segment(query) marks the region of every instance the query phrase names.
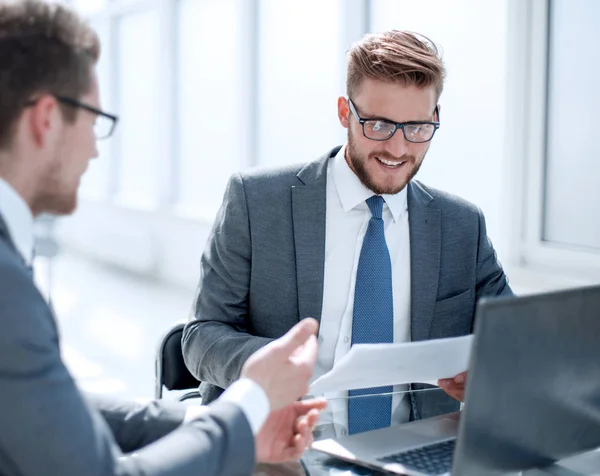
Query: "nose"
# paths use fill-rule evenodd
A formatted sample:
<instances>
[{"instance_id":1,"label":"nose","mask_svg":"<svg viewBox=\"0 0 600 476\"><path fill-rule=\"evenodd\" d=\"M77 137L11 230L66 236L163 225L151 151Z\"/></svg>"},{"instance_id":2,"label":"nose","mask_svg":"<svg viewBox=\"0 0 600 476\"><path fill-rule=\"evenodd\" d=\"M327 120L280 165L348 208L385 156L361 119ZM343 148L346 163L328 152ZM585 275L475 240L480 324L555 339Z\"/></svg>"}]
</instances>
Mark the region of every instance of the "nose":
<instances>
[{"instance_id":1,"label":"nose","mask_svg":"<svg viewBox=\"0 0 600 476\"><path fill-rule=\"evenodd\" d=\"M408 148L410 143L405 139L403 131L404 130L398 129L392 137L385 142L385 147L387 151L391 154L396 157L400 157L404 155L408 152Z\"/></svg>"}]
</instances>

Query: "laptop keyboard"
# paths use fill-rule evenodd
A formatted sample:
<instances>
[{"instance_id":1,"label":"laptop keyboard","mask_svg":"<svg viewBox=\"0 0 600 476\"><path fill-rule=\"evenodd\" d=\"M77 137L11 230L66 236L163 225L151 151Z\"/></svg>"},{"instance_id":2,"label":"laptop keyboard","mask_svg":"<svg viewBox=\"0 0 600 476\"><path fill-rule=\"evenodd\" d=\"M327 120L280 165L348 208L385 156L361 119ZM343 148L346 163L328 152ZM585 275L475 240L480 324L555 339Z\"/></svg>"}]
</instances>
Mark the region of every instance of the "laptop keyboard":
<instances>
[{"instance_id":1,"label":"laptop keyboard","mask_svg":"<svg viewBox=\"0 0 600 476\"><path fill-rule=\"evenodd\" d=\"M431 475L438 475L451 472L453 454L456 440L451 440L397 453L380 459L378 461L385 464L392 463L397 463L402 465L409 469L419 471Z\"/></svg>"}]
</instances>

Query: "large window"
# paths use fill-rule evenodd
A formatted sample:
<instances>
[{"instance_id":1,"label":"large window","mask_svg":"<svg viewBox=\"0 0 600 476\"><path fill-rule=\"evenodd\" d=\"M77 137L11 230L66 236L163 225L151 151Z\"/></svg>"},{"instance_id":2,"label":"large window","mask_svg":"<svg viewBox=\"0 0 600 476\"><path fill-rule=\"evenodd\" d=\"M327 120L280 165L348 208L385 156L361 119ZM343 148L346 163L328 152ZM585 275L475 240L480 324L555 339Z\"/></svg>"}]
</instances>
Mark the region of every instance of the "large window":
<instances>
[{"instance_id":1,"label":"large window","mask_svg":"<svg viewBox=\"0 0 600 476\"><path fill-rule=\"evenodd\" d=\"M179 3L177 14L177 56L176 95L177 112L175 150L179 158L177 198L185 212L192 216L210 217L220 204L227 178L248 162L248 152L244 147L248 126L242 97L251 90L244 91L244 67L242 51L243 34L239 0L184 0Z\"/></svg>"},{"instance_id":2,"label":"large window","mask_svg":"<svg viewBox=\"0 0 600 476\"><path fill-rule=\"evenodd\" d=\"M339 125L336 112L336 98L344 93L345 50L366 31L368 1L364 0L71 0L99 32L102 43L102 55L98 70L103 108L121 116L114 138L99 144L100 157L93 162L83 180L80 209L74 218L63 221L60 234L65 243L103 259L145 273L152 273L192 285L197 281L199 255L222 198L226 183L232 173L255 166L271 166L312 160L344 141L346 131Z\"/></svg>"},{"instance_id":3,"label":"large window","mask_svg":"<svg viewBox=\"0 0 600 476\"><path fill-rule=\"evenodd\" d=\"M160 83L160 16L157 8L149 8L128 13L120 17L117 22L116 38L118 43L116 63L116 74L118 89L118 110L121 117L118 138L118 198L125 204L142 208L151 208L156 206L160 198L158 177L160 161L167 159L160 156L161 134L161 112L158 106L162 91Z\"/></svg>"},{"instance_id":4,"label":"large window","mask_svg":"<svg viewBox=\"0 0 600 476\"><path fill-rule=\"evenodd\" d=\"M276 165L288 162L304 162L315 159L343 141L343 134L337 118L337 97L344 94L339 78L344 75L341 67L343 56L340 22L340 5L337 1L309 0L259 0L258 39L258 129L258 164Z\"/></svg>"},{"instance_id":5,"label":"large window","mask_svg":"<svg viewBox=\"0 0 600 476\"><path fill-rule=\"evenodd\" d=\"M336 118L336 98L343 93L344 51L364 30L350 32L343 22L353 16L347 12L363 2L342 2L338 0L263 0L252 2L241 0L151 0L147 1L99 0L92 2L77 0L74 4L90 17L102 40L103 52L99 73L104 107L120 115L120 122L114 140L100 144L100 157L92 166L83 183L83 197L97 202L104 201L131 209L156 210L210 222L219 206L228 177L238 170L257 165L274 165L311 160L344 140L344 133Z\"/></svg>"},{"instance_id":6,"label":"large window","mask_svg":"<svg viewBox=\"0 0 600 476\"><path fill-rule=\"evenodd\" d=\"M89 17L100 34L104 46L99 71L104 108L122 117L114 139L100 145L100 155L84 178L82 207L63 237L74 244L116 263L193 284L198 276L198 257L221 200L227 178L235 171L255 166L271 166L311 160L346 139L336 116L336 97L345 93L345 54L351 43L370 30L405 29L426 34L442 47L449 75L440 101L442 124L418 178L429 185L463 196L484 210L490 236L504 265L537 268L593 280L600 278L600 222L594 214L600 204L599 146L593 135L600 98L595 82L598 75L600 3L595 0L484 1L476 0L216 0L70 0Z\"/></svg>"},{"instance_id":7,"label":"large window","mask_svg":"<svg viewBox=\"0 0 600 476\"><path fill-rule=\"evenodd\" d=\"M515 136L521 135L524 153L520 156L525 166L524 183L523 230L524 244L521 257L524 263L540 267L555 267L565 273L590 281L597 281L600 276L600 222L596 216L600 202L600 147L595 137L596 118L600 103L596 77L600 71L600 54L595 46L600 40L600 4L593 0L549 0L544 2L532 2L528 14L530 21L525 27L528 53L526 65L523 122L516 116L512 131Z\"/></svg>"},{"instance_id":8,"label":"large window","mask_svg":"<svg viewBox=\"0 0 600 476\"><path fill-rule=\"evenodd\" d=\"M552 0L549 15L547 132L546 137L546 173L544 187L544 209L543 240L554 244L581 248L600 253L600 220L597 215L600 208L600 143L597 139L598 119L600 108L600 90L597 85L600 74L600 52L597 46L600 42L600 2L593 0Z\"/></svg>"}]
</instances>

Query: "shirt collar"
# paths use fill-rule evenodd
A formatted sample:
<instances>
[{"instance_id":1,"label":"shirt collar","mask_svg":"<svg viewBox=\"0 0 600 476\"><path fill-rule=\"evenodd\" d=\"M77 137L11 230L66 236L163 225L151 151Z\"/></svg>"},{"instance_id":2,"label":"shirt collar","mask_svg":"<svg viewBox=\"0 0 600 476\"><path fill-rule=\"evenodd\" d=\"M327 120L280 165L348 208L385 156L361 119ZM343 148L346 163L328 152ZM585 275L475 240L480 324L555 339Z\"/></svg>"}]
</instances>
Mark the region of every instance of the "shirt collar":
<instances>
[{"instance_id":1,"label":"shirt collar","mask_svg":"<svg viewBox=\"0 0 600 476\"><path fill-rule=\"evenodd\" d=\"M15 246L28 266L32 263L34 239L33 233L34 229L34 220L31 212L27 204L8 182L0 177L0 211L8 229L8 232Z\"/></svg>"},{"instance_id":2,"label":"shirt collar","mask_svg":"<svg viewBox=\"0 0 600 476\"><path fill-rule=\"evenodd\" d=\"M333 180L344 211L347 212L364 202L369 198L374 195L373 191L367 188L350 168L345 159L345 155L346 145L344 145L335 156L333 167ZM395 223L397 222L403 212L407 210L407 187L405 186L401 191L396 194L385 194L381 195L384 199L392 215Z\"/></svg>"}]
</instances>

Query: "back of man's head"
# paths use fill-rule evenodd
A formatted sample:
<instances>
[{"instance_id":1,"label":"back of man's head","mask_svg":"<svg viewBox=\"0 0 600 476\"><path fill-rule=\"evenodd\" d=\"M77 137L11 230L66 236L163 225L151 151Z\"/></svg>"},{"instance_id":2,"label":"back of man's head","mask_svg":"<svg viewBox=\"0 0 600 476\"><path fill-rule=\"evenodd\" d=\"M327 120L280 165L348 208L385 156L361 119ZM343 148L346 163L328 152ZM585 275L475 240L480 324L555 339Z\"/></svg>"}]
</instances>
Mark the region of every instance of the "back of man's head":
<instances>
[{"instance_id":1,"label":"back of man's head","mask_svg":"<svg viewBox=\"0 0 600 476\"><path fill-rule=\"evenodd\" d=\"M0 150L10 147L13 138L15 125L24 109L35 96L46 94L69 97L77 99L90 90L92 81L92 68L99 58L100 48L96 33L69 8L55 3L48 3L42 0L23 0L11 2L0 0ZM64 119L68 122L74 122L78 109L62 105L61 109Z\"/></svg>"}]
</instances>

